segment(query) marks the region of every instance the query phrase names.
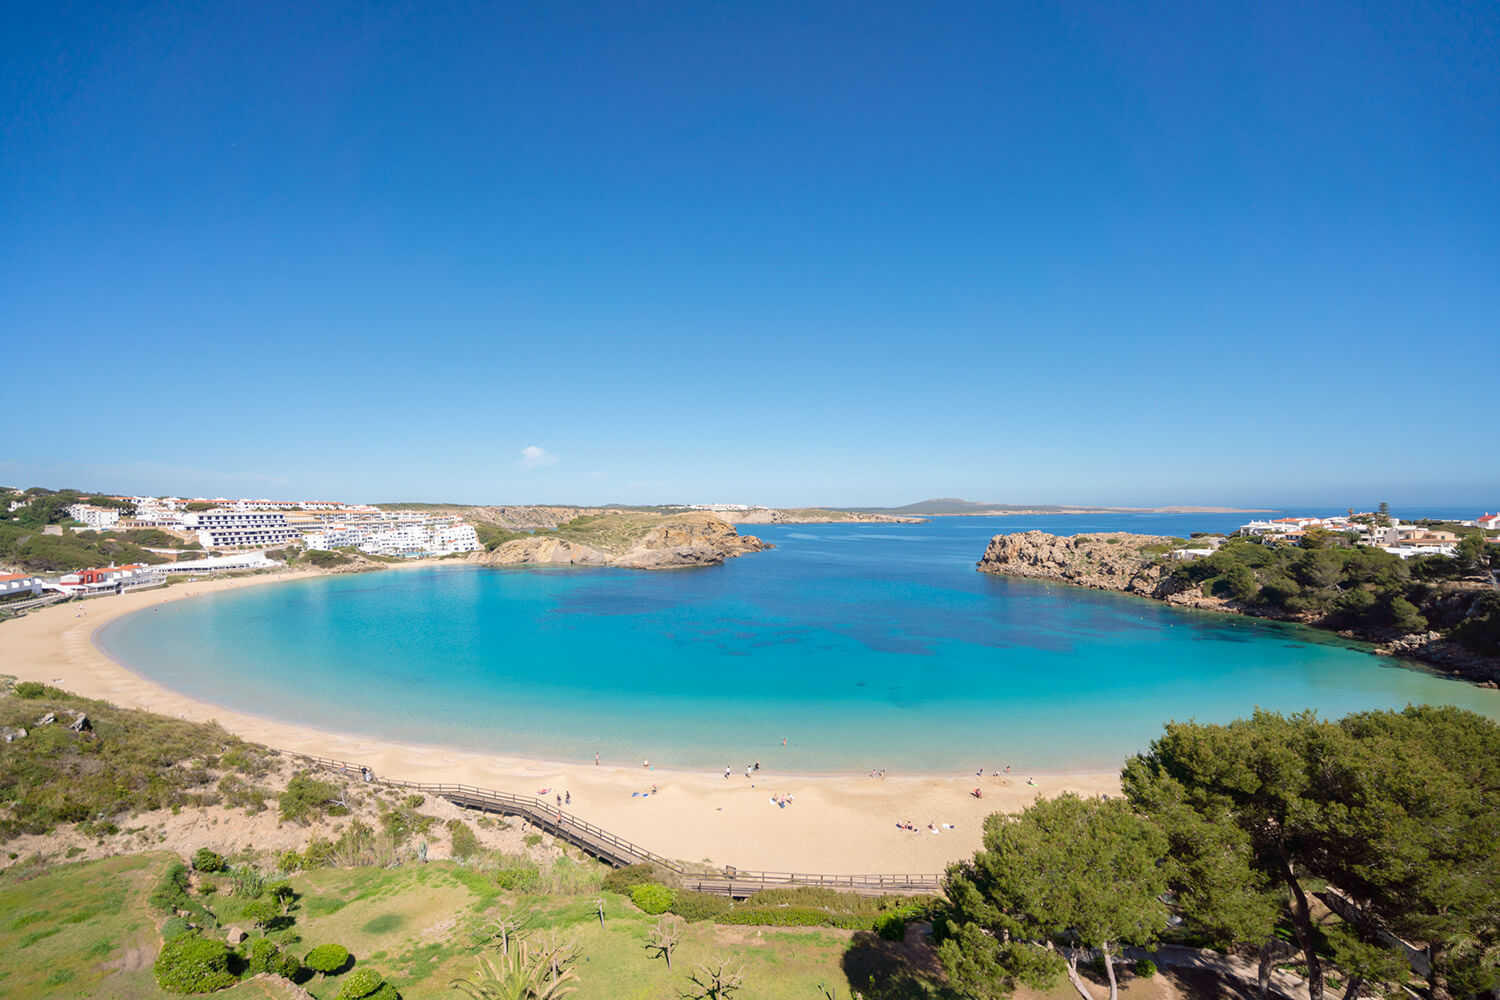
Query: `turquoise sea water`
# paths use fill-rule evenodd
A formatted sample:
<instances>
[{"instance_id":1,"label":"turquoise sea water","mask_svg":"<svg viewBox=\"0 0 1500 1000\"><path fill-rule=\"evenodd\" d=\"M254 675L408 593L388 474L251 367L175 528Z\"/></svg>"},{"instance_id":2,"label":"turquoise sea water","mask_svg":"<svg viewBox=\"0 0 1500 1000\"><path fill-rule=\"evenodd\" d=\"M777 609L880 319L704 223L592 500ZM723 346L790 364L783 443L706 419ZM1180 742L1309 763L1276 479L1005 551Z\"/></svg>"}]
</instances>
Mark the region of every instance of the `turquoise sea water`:
<instances>
[{"instance_id":1,"label":"turquoise sea water","mask_svg":"<svg viewBox=\"0 0 1500 1000\"><path fill-rule=\"evenodd\" d=\"M441 568L313 579L209 595L120 619L97 636L108 653L161 684L209 702L286 721L387 738L549 758L653 763L714 769L761 760L784 771L961 771L1013 765L1023 772L1116 767L1127 754L1144 748L1168 718L1227 721L1261 707L1289 711L1313 706L1327 715L1418 702L1454 703L1500 719L1500 693L1406 669L1312 630L1168 608L1143 599L980 574L973 567L993 533L1038 529L1064 533L1115 529L1170 534L1230 529L1244 518L1232 515L1113 515L1082 517L943 518L923 525L756 526L750 529L778 547L710 569L659 573L622 570Z\"/></svg>"}]
</instances>

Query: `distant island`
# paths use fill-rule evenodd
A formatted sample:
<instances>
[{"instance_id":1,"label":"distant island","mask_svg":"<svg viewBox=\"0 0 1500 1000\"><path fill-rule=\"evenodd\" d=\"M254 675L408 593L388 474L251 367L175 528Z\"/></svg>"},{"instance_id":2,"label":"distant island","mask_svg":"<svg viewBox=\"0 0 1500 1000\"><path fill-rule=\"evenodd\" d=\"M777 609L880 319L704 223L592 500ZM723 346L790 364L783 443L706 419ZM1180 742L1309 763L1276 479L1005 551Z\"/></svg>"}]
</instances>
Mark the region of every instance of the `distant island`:
<instances>
[{"instance_id":1,"label":"distant island","mask_svg":"<svg viewBox=\"0 0 1500 1000\"><path fill-rule=\"evenodd\" d=\"M1448 555L1424 552L1421 537L1408 557L1377 545L1360 544L1349 534L1312 528L1291 538L1200 536L1190 539L1118 532L1059 536L1037 531L994 536L977 565L979 572L1054 582L1137 595L1175 605L1312 625L1377 645L1376 652L1424 661L1487 686L1500 684L1500 596L1491 573L1500 570L1500 544L1489 542L1481 529L1470 529ZM1434 527L1428 534L1457 534Z\"/></svg>"},{"instance_id":2,"label":"distant island","mask_svg":"<svg viewBox=\"0 0 1500 1000\"><path fill-rule=\"evenodd\" d=\"M1016 505L970 501L954 498L934 498L895 508L856 508L861 513L927 517L972 516L1065 515L1116 513L1271 513L1270 509L1183 505L1155 507L1121 507L1078 505Z\"/></svg>"}]
</instances>

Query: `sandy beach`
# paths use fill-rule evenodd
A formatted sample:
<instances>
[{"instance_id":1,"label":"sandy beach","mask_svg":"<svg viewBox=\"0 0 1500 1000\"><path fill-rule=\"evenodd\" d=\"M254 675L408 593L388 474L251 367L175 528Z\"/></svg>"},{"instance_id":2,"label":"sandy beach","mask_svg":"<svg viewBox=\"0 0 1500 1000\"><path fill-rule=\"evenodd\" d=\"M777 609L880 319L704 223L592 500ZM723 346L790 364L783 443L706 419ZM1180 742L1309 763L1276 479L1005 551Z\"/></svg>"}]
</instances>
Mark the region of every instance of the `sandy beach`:
<instances>
[{"instance_id":1,"label":"sandy beach","mask_svg":"<svg viewBox=\"0 0 1500 1000\"><path fill-rule=\"evenodd\" d=\"M643 768L640 760L571 764L398 743L284 723L197 701L159 686L108 658L91 640L95 630L114 619L161 604L233 588L268 585L313 574L289 573L199 582L48 607L0 625L0 672L50 684L93 698L191 720L217 722L246 739L284 750L350 760L370 766L380 776L430 782L460 782L517 793L570 792L573 813L666 856L753 869L841 874L940 872L946 864L971 854L980 844L982 819L991 812L1018 809L1041 795L1119 793L1118 772L1028 775L1021 760L1012 775L888 776L786 774L763 770L748 780L742 770L730 774ZM790 795L793 802L781 809L770 799ZM902 821L911 821L920 832L899 830ZM658 795L632 798L656 785ZM929 834L928 823L952 825ZM970 795L977 785L984 798Z\"/></svg>"}]
</instances>

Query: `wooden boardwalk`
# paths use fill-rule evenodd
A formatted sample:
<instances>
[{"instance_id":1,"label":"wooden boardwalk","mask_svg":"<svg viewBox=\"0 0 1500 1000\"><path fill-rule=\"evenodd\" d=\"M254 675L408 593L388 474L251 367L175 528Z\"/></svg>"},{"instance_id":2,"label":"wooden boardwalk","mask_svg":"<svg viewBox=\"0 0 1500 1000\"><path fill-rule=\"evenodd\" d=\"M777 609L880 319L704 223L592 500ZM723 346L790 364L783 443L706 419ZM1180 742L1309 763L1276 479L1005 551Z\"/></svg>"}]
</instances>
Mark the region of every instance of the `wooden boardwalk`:
<instances>
[{"instance_id":1,"label":"wooden boardwalk","mask_svg":"<svg viewBox=\"0 0 1500 1000\"><path fill-rule=\"evenodd\" d=\"M675 873L684 888L741 898L765 888L816 886L867 896L894 894L936 894L940 892L939 874L871 874L841 875L744 870L731 866L714 867L686 864L656 853L590 823L535 796L524 796L461 784L422 783L381 778L378 783L440 797L464 808L503 815L516 816L614 867L650 863ZM287 752L318 767L361 780L369 772L362 766L351 762Z\"/></svg>"}]
</instances>

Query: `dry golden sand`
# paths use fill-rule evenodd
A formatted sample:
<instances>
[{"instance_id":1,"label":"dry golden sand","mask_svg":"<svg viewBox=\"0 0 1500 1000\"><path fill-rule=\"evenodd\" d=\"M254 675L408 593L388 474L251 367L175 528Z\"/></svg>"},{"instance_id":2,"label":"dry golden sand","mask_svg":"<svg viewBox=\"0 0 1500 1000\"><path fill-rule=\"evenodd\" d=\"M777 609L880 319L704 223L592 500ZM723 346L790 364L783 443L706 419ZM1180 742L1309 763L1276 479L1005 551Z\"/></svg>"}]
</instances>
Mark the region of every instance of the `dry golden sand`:
<instances>
[{"instance_id":1,"label":"dry golden sand","mask_svg":"<svg viewBox=\"0 0 1500 1000\"><path fill-rule=\"evenodd\" d=\"M1039 796L1071 791L1089 796L1119 791L1118 772L1038 775L1031 787L1024 771L1005 777L929 776L802 775L762 771L751 783L740 770L726 781L721 773L642 769L639 761L572 764L398 743L284 723L196 701L157 685L108 658L92 643L93 630L120 616L197 595L300 578L303 572L178 584L168 588L51 606L0 626L0 672L53 684L89 697L195 721L214 720L248 740L286 750L356 761L370 766L380 776L427 782L464 783L523 794L546 788L572 792L572 813L665 856L764 870L835 873L934 873L978 848L983 817L992 811L1019 809ZM772 793L795 797L785 810L769 802ZM655 783L660 793L644 800L630 795ZM955 829L929 834L928 823L953 824ZM920 833L902 832L896 824L909 819ZM980 801L969 793L978 783L984 791Z\"/></svg>"}]
</instances>

